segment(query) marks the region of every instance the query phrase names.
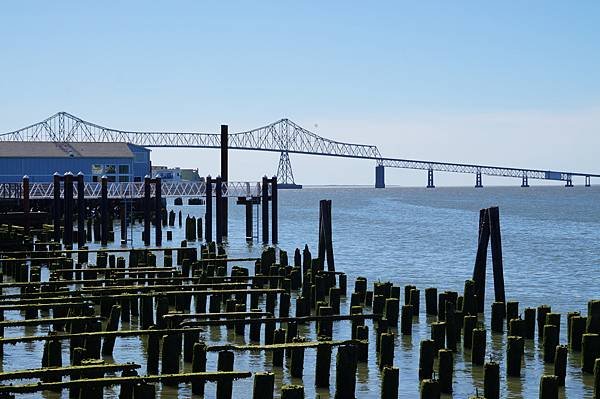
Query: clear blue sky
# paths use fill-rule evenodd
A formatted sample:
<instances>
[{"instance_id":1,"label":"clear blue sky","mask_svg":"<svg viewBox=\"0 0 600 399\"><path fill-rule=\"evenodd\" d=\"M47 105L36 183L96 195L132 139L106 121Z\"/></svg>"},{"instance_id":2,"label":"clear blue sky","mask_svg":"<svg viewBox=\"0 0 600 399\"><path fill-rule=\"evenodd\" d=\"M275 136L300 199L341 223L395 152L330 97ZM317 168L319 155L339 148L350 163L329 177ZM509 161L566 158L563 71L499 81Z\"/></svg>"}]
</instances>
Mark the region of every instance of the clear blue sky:
<instances>
[{"instance_id":1,"label":"clear blue sky","mask_svg":"<svg viewBox=\"0 0 600 399\"><path fill-rule=\"evenodd\" d=\"M383 154L387 156L600 172L597 156L600 138L600 1L555 2L551 1L455 2L247 2L133 2L39 1L4 3L0 9L0 132L13 130L63 110L108 127L131 129L217 131L220 123L228 123L233 131L245 130L287 117L325 137L378 145ZM373 184L374 174L372 162L303 156L292 156L297 181L307 184ZM200 168L202 174L218 174L218 152L209 150L157 150L153 152L154 163ZM278 156L274 154L235 152L231 158L230 179L254 180L266 173L275 174ZM425 172L387 171L388 184L424 185ZM435 179L441 184L472 184L473 176L460 177L438 174Z\"/></svg>"}]
</instances>

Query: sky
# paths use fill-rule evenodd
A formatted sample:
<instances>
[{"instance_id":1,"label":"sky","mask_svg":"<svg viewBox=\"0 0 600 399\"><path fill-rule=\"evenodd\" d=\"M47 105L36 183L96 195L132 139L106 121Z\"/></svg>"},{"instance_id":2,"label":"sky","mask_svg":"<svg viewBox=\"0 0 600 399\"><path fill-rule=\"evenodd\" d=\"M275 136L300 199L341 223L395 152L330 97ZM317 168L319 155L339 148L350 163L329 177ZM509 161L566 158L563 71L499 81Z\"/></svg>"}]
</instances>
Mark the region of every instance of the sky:
<instances>
[{"instance_id":1,"label":"sky","mask_svg":"<svg viewBox=\"0 0 600 399\"><path fill-rule=\"evenodd\" d=\"M386 2L317 1L206 2L202 1L106 2L60 1L4 2L0 7L0 132L8 132L41 120L63 110L89 121L115 129L132 130L218 132L221 124L229 124L231 132L245 131L286 117L319 135L341 141L377 145L384 156L389 157L600 173L597 154L600 138L600 1L515 1L487 2L474 1ZM374 162L291 154L296 182L303 184L374 184ZM199 169L202 175L219 173L219 151L206 149L154 149L152 155L153 163ZM230 156L230 180L258 181L261 176L276 174L278 153L235 151ZM425 186L426 171L386 170L387 185ZM473 185L475 176L436 173L436 185ZM515 180L484 177L484 184L521 184Z\"/></svg>"}]
</instances>

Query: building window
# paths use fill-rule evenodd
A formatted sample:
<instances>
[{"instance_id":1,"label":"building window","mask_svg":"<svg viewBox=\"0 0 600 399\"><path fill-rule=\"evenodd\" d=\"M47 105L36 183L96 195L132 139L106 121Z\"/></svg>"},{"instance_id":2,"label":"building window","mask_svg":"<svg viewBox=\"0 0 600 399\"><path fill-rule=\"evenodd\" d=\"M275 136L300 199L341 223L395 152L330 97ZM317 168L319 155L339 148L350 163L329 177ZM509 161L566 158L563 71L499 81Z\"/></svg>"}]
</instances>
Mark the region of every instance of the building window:
<instances>
[{"instance_id":1,"label":"building window","mask_svg":"<svg viewBox=\"0 0 600 399\"><path fill-rule=\"evenodd\" d=\"M111 175L109 176L108 177L108 182L114 182L116 181L116 177L117 176Z\"/></svg>"},{"instance_id":2,"label":"building window","mask_svg":"<svg viewBox=\"0 0 600 399\"><path fill-rule=\"evenodd\" d=\"M108 174L115 174L116 172L116 165L105 165L105 173Z\"/></svg>"},{"instance_id":3,"label":"building window","mask_svg":"<svg viewBox=\"0 0 600 399\"><path fill-rule=\"evenodd\" d=\"M92 181L94 182L98 182L99 178L97 175L93 175L95 176L92 176Z\"/></svg>"},{"instance_id":4,"label":"building window","mask_svg":"<svg viewBox=\"0 0 600 399\"><path fill-rule=\"evenodd\" d=\"M92 167L92 175L102 175L103 173L103 165L99 164L93 164Z\"/></svg>"},{"instance_id":5,"label":"building window","mask_svg":"<svg viewBox=\"0 0 600 399\"><path fill-rule=\"evenodd\" d=\"M135 177L134 178L134 182L141 182L141 177L137 176Z\"/></svg>"},{"instance_id":6,"label":"building window","mask_svg":"<svg viewBox=\"0 0 600 399\"><path fill-rule=\"evenodd\" d=\"M125 175L121 175L120 177L119 175L119 182L129 182L129 176Z\"/></svg>"},{"instance_id":7,"label":"building window","mask_svg":"<svg viewBox=\"0 0 600 399\"><path fill-rule=\"evenodd\" d=\"M119 165L119 174L124 175L128 175L129 173L129 165L127 164L123 164Z\"/></svg>"}]
</instances>

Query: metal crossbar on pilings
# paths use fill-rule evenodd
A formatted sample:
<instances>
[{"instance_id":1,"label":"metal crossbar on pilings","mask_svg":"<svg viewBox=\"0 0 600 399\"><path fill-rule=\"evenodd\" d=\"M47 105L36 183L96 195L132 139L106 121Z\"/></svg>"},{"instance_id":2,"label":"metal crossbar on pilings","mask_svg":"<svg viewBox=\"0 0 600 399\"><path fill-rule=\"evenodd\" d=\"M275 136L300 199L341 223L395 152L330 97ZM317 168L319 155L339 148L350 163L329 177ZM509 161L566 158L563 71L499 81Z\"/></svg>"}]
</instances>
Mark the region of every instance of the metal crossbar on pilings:
<instances>
[{"instance_id":1,"label":"metal crossbar on pilings","mask_svg":"<svg viewBox=\"0 0 600 399\"><path fill-rule=\"evenodd\" d=\"M161 185L161 193L162 197L202 197L206 196L206 182L163 182ZM261 193L261 182L222 182L222 195L225 197L246 197L259 196ZM144 182L114 182L108 184L108 198L144 198ZM53 198L54 183L30 183L29 199L48 199ZM18 199L22 198L22 185L19 183L5 183L0 185L0 198L9 199ZM84 194L85 198L101 198L101 183L93 182L85 182L84 187L85 192ZM78 194L77 185L75 184L73 190L73 197L77 198ZM212 190L213 196L216 196L216 184L212 183ZM151 184L151 196L155 196L155 187ZM61 184L61 196L64 196L64 190ZM269 194L271 189L269 186Z\"/></svg>"}]
</instances>

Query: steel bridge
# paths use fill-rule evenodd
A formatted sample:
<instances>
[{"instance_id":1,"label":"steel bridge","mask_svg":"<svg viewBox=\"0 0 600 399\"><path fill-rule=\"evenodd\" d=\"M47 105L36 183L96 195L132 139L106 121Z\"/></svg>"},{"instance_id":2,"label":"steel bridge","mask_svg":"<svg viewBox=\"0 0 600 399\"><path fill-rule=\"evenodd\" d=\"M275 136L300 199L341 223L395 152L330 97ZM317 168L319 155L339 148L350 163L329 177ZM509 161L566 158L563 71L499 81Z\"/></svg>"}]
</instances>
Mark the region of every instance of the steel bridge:
<instances>
[{"instance_id":1,"label":"steel bridge","mask_svg":"<svg viewBox=\"0 0 600 399\"><path fill-rule=\"evenodd\" d=\"M523 187L527 187L529 179L565 181L567 186L571 188L573 177L584 177L586 186L590 185L591 178L600 177L600 174L565 171L548 170L428 161L383 157L376 146L348 143L327 139L307 130L288 119L282 119L276 122L251 130L228 135L228 148L238 150L267 151L281 153L277 176L279 184L293 184L294 180L289 153L375 160L376 164L376 187L384 187L384 167L424 170L428 171L428 187L434 187L433 171L475 174L476 178L476 187L482 187L482 175L521 178ZM192 132L145 132L116 130L88 122L65 112L60 112L43 121L12 132L0 134L0 141L41 141L64 142L126 142L146 147L220 148L221 138L220 134Z\"/></svg>"}]
</instances>

